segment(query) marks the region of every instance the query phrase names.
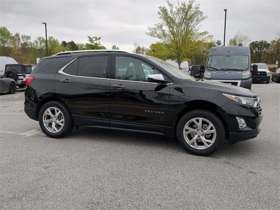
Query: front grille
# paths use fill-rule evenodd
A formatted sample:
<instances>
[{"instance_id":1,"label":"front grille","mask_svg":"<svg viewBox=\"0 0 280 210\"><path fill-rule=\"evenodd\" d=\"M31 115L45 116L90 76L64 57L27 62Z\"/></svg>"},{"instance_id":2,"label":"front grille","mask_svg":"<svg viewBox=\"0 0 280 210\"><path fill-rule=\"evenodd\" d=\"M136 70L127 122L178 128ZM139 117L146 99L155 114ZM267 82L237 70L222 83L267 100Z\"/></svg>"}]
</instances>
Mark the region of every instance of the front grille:
<instances>
[{"instance_id":1,"label":"front grille","mask_svg":"<svg viewBox=\"0 0 280 210\"><path fill-rule=\"evenodd\" d=\"M259 72L261 71L255 72L253 70L252 75L253 76L267 76L267 73L265 72Z\"/></svg>"},{"instance_id":2,"label":"front grille","mask_svg":"<svg viewBox=\"0 0 280 210\"><path fill-rule=\"evenodd\" d=\"M238 86L238 82L222 82L224 83L234 85L234 86Z\"/></svg>"},{"instance_id":3,"label":"front grille","mask_svg":"<svg viewBox=\"0 0 280 210\"><path fill-rule=\"evenodd\" d=\"M255 102L254 106L257 111L261 116L262 113L262 109L260 104L260 100L259 97L254 97Z\"/></svg>"}]
</instances>

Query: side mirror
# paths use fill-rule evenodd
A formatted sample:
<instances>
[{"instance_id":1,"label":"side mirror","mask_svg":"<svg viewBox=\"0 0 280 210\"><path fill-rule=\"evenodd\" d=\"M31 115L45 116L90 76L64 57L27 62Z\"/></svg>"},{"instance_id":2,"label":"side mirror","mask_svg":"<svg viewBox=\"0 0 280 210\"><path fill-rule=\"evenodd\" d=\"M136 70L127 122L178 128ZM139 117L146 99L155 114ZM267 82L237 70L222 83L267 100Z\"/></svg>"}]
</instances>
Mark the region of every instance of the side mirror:
<instances>
[{"instance_id":1,"label":"side mirror","mask_svg":"<svg viewBox=\"0 0 280 210\"><path fill-rule=\"evenodd\" d=\"M255 64L251 66L251 71L256 72L258 71L258 65Z\"/></svg>"},{"instance_id":2,"label":"side mirror","mask_svg":"<svg viewBox=\"0 0 280 210\"><path fill-rule=\"evenodd\" d=\"M149 75L148 76L148 81L150 82L154 82L158 83L165 84L166 82L162 74L151 74Z\"/></svg>"}]
</instances>

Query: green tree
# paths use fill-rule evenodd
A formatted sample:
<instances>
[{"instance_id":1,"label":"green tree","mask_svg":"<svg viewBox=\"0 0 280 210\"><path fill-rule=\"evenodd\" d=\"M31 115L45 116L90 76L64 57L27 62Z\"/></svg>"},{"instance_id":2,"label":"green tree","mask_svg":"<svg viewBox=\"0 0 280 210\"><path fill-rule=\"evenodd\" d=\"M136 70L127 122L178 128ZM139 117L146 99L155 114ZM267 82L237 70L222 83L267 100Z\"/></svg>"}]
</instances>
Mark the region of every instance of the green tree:
<instances>
[{"instance_id":1,"label":"green tree","mask_svg":"<svg viewBox=\"0 0 280 210\"><path fill-rule=\"evenodd\" d=\"M195 45L194 49L191 52L189 62L193 65L200 65L205 64L206 60L208 56L209 51L211 47L215 47L216 45L214 41L210 42L207 42L199 40L200 41L196 41L193 45Z\"/></svg>"},{"instance_id":2,"label":"green tree","mask_svg":"<svg viewBox=\"0 0 280 210\"><path fill-rule=\"evenodd\" d=\"M100 44L101 37L92 37L88 36L89 41L90 42L86 44L85 47L87 49L105 49L107 48Z\"/></svg>"},{"instance_id":3,"label":"green tree","mask_svg":"<svg viewBox=\"0 0 280 210\"><path fill-rule=\"evenodd\" d=\"M222 44L221 40L217 40L216 43L217 46L221 46Z\"/></svg>"},{"instance_id":4,"label":"green tree","mask_svg":"<svg viewBox=\"0 0 280 210\"><path fill-rule=\"evenodd\" d=\"M159 39L166 47L169 51L170 55L175 58L175 59L179 66L189 55L189 50L194 42L200 39L204 39L209 32L199 32L199 24L207 18L200 9L198 5L194 5L194 0L190 0L188 4L183 1L180 5L179 1L175 7L171 2L167 0L168 7L162 6L159 7L159 12L158 12L161 22L157 24L152 27L148 27L148 31L147 34L151 36Z\"/></svg>"},{"instance_id":5,"label":"green tree","mask_svg":"<svg viewBox=\"0 0 280 210\"><path fill-rule=\"evenodd\" d=\"M113 45L112 48L112 50L120 50L118 49L120 48L115 45Z\"/></svg>"},{"instance_id":6,"label":"green tree","mask_svg":"<svg viewBox=\"0 0 280 210\"><path fill-rule=\"evenodd\" d=\"M163 60L173 59L172 60L175 58L170 57L170 55L169 51L166 46L166 45L160 42L159 42L152 44L148 50L147 50L146 54L151 56L159 58Z\"/></svg>"},{"instance_id":7,"label":"green tree","mask_svg":"<svg viewBox=\"0 0 280 210\"><path fill-rule=\"evenodd\" d=\"M239 32L234 36L235 37L229 40L229 44L227 45L232 46L248 46L249 42L249 37L246 35L242 34Z\"/></svg>"},{"instance_id":8,"label":"green tree","mask_svg":"<svg viewBox=\"0 0 280 210\"><path fill-rule=\"evenodd\" d=\"M276 62L277 61L278 61L278 65L279 67L280 59L280 32L278 35L278 38L275 39L270 42L270 46L268 50L267 63L275 64Z\"/></svg>"},{"instance_id":9,"label":"green tree","mask_svg":"<svg viewBox=\"0 0 280 210\"><path fill-rule=\"evenodd\" d=\"M9 42L11 39L12 35L6 27L0 27L0 46L7 47L9 43Z\"/></svg>"},{"instance_id":10,"label":"green tree","mask_svg":"<svg viewBox=\"0 0 280 210\"><path fill-rule=\"evenodd\" d=\"M264 40L260 40L262 41L255 41L250 43L250 47L251 55L252 62L258 63L259 62L266 62L267 54L268 50L271 44Z\"/></svg>"}]
</instances>

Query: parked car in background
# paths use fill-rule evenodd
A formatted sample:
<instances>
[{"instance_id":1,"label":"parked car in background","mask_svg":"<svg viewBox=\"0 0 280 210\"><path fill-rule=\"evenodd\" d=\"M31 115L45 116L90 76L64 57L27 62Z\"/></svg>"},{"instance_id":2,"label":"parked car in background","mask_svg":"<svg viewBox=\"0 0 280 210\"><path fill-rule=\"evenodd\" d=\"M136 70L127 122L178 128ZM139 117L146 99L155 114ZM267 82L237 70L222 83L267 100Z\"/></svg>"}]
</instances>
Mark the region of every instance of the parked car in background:
<instances>
[{"instance_id":1,"label":"parked car in background","mask_svg":"<svg viewBox=\"0 0 280 210\"><path fill-rule=\"evenodd\" d=\"M191 66L189 71L191 76L197 79L203 79L204 75L204 66L196 65L192 65L194 66Z\"/></svg>"},{"instance_id":2,"label":"parked car in background","mask_svg":"<svg viewBox=\"0 0 280 210\"><path fill-rule=\"evenodd\" d=\"M26 81L24 109L26 114L32 119L38 121L43 132L48 136L54 138L60 138L69 134L74 127L85 126L158 134L176 137L181 144L188 152L198 155L209 155L218 149L225 139L232 143L243 140L254 138L260 133L260 126L263 117L259 98L257 94L247 89L217 82L197 81L188 74L160 59L144 55L135 54L119 51L104 51L79 51L65 52L58 55L42 58Z\"/></svg>"},{"instance_id":3,"label":"parked car in background","mask_svg":"<svg viewBox=\"0 0 280 210\"><path fill-rule=\"evenodd\" d=\"M25 87L26 86L25 81L28 76L32 71L32 65L16 64L6 64L5 69L5 77L14 79L15 80L18 87L21 88Z\"/></svg>"},{"instance_id":4,"label":"parked car in background","mask_svg":"<svg viewBox=\"0 0 280 210\"><path fill-rule=\"evenodd\" d=\"M273 73L272 74L272 81L277 82L275 83L280 83L280 68L279 68Z\"/></svg>"},{"instance_id":5,"label":"parked car in background","mask_svg":"<svg viewBox=\"0 0 280 210\"><path fill-rule=\"evenodd\" d=\"M0 56L0 76L3 76L5 71L5 66L8 64L18 64L18 62L14 59L12 57L4 56Z\"/></svg>"},{"instance_id":6,"label":"parked car in background","mask_svg":"<svg viewBox=\"0 0 280 210\"><path fill-rule=\"evenodd\" d=\"M270 72L267 65L264 63L252 63L252 67L253 65L257 65L258 66L257 71L252 71L252 81L255 82L264 82L268 84L270 81Z\"/></svg>"},{"instance_id":7,"label":"parked car in background","mask_svg":"<svg viewBox=\"0 0 280 210\"><path fill-rule=\"evenodd\" d=\"M5 78L2 76L0 76L0 91L1 95L3 93L7 93L14 94L16 91L16 82L11 78Z\"/></svg>"}]
</instances>

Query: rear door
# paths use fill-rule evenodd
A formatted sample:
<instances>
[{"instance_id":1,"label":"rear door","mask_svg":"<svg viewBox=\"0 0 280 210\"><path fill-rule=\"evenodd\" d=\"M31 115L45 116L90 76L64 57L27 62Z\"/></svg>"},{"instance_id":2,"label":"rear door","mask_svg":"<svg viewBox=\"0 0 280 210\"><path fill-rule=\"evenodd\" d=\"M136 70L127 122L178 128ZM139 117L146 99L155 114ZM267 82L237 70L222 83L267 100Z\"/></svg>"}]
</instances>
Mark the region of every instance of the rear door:
<instances>
[{"instance_id":1,"label":"rear door","mask_svg":"<svg viewBox=\"0 0 280 210\"><path fill-rule=\"evenodd\" d=\"M76 125L88 125L105 127L109 127L109 102L110 98L108 93L110 80L107 75L110 68L110 56L105 54L97 55L94 54L76 58L66 66L59 71L55 78L55 89L60 98L66 103L72 113L73 119Z\"/></svg>"},{"instance_id":2,"label":"rear door","mask_svg":"<svg viewBox=\"0 0 280 210\"><path fill-rule=\"evenodd\" d=\"M113 57L113 69L114 69L110 85L110 89L112 96L110 106L110 123L111 127L126 129L144 130L147 131L163 133L165 128L168 111L169 97L169 85L163 85L153 82L148 82L147 74L160 74L160 72L151 65L141 59L126 55L119 56L117 55Z\"/></svg>"}]
</instances>

